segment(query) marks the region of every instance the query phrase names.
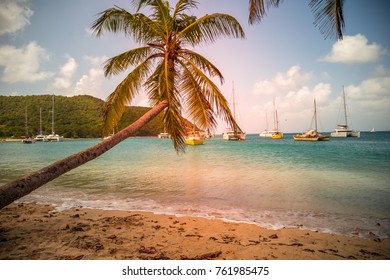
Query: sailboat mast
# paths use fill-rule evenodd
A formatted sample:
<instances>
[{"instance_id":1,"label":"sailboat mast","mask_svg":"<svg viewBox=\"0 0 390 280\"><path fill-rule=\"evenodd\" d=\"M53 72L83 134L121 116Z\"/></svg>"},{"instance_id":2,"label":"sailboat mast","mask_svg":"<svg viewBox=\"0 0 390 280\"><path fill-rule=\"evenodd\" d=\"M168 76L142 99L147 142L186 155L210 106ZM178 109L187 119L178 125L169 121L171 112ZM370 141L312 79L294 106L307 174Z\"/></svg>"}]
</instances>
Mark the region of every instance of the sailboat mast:
<instances>
[{"instance_id":1,"label":"sailboat mast","mask_svg":"<svg viewBox=\"0 0 390 280\"><path fill-rule=\"evenodd\" d=\"M344 113L345 120L345 124L348 128L347 118L347 114L346 103L345 96L344 85L343 88L343 97Z\"/></svg>"},{"instance_id":2,"label":"sailboat mast","mask_svg":"<svg viewBox=\"0 0 390 280\"><path fill-rule=\"evenodd\" d=\"M316 101L314 98L314 111L315 125L315 129L317 132L317 121L316 106Z\"/></svg>"},{"instance_id":3,"label":"sailboat mast","mask_svg":"<svg viewBox=\"0 0 390 280\"><path fill-rule=\"evenodd\" d=\"M52 97L52 132L53 136L55 134L54 129L54 94Z\"/></svg>"},{"instance_id":4,"label":"sailboat mast","mask_svg":"<svg viewBox=\"0 0 390 280\"><path fill-rule=\"evenodd\" d=\"M234 88L234 81L232 81L232 94L233 108L233 113L234 119L236 119L235 108L235 103Z\"/></svg>"},{"instance_id":5,"label":"sailboat mast","mask_svg":"<svg viewBox=\"0 0 390 280\"><path fill-rule=\"evenodd\" d=\"M40 106L40 135L42 135L42 110Z\"/></svg>"},{"instance_id":6,"label":"sailboat mast","mask_svg":"<svg viewBox=\"0 0 390 280\"><path fill-rule=\"evenodd\" d=\"M25 137L28 138L28 120L27 111L27 107L26 105L25 114L25 129L26 129L25 133Z\"/></svg>"}]
</instances>

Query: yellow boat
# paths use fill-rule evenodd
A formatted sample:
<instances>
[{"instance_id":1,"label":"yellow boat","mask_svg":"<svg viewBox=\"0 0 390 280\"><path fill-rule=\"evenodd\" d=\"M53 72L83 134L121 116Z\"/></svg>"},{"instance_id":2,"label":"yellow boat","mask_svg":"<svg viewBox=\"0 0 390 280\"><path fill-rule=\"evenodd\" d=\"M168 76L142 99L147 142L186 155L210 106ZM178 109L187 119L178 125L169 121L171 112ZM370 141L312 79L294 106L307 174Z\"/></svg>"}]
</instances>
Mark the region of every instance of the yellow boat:
<instances>
[{"instance_id":1,"label":"yellow boat","mask_svg":"<svg viewBox=\"0 0 390 280\"><path fill-rule=\"evenodd\" d=\"M282 139L283 137L283 133L278 131L279 132L272 133L271 138L274 139Z\"/></svg>"},{"instance_id":2,"label":"yellow boat","mask_svg":"<svg viewBox=\"0 0 390 280\"><path fill-rule=\"evenodd\" d=\"M204 144L204 137L198 132L191 132L185 136L185 143L188 145L200 145Z\"/></svg>"}]
</instances>

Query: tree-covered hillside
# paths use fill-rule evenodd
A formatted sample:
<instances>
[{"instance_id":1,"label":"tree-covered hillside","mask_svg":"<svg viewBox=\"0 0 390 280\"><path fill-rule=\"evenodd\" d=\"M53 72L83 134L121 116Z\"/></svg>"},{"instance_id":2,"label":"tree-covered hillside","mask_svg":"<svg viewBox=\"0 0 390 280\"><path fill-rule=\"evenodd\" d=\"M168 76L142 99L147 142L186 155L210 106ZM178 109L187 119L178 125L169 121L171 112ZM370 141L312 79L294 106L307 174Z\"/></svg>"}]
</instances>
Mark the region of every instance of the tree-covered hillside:
<instances>
[{"instance_id":1,"label":"tree-covered hillside","mask_svg":"<svg viewBox=\"0 0 390 280\"><path fill-rule=\"evenodd\" d=\"M32 96L0 96L0 137L23 137L25 134L25 118L27 109L29 135L35 135L39 133L40 121L40 108L42 112L42 127L44 134L50 134L52 129L52 101L53 95L34 95ZM104 102L97 98L85 95L70 97L54 96L54 128L56 133L67 138L80 138L101 137L102 125L102 121L101 112ZM127 110L118 126L119 130L133 122L145 113L150 108L142 107L136 107L130 106ZM153 120L133 136L149 136L156 135L163 130L162 113Z\"/></svg>"}]
</instances>

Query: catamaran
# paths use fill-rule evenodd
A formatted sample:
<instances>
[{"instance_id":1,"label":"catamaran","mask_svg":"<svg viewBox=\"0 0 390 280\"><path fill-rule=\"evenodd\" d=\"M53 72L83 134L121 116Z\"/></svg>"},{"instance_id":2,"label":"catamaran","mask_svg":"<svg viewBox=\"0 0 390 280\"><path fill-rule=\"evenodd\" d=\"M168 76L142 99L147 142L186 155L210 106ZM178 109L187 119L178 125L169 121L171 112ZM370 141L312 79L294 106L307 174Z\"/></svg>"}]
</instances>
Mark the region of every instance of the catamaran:
<instances>
[{"instance_id":1,"label":"catamaran","mask_svg":"<svg viewBox=\"0 0 390 280\"><path fill-rule=\"evenodd\" d=\"M40 107L40 128L39 133L40 134L36 135L35 139L34 137L35 141L39 141L41 142L45 141L45 136L43 135L42 124L42 111Z\"/></svg>"},{"instance_id":2,"label":"catamaran","mask_svg":"<svg viewBox=\"0 0 390 280\"><path fill-rule=\"evenodd\" d=\"M59 135L55 133L54 126L54 96L53 94L52 101L52 133L45 137L45 141L52 142L59 142L63 141L63 136L59 136Z\"/></svg>"},{"instance_id":3,"label":"catamaran","mask_svg":"<svg viewBox=\"0 0 390 280\"><path fill-rule=\"evenodd\" d=\"M341 124L338 124L334 131L331 134L332 137L360 137L360 131L353 130L349 127L348 123L347 112L347 108L345 95L344 86L343 89L343 102L344 116L344 120L345 122Z\"/></svg>"},{"instance_id":4,"label":"catamaran","mask_svg":"<svg viewBox=\"0 0 390 280\"><path fill-rule=\"evenodd\" d=\"M268 130L268 120L267 123L267 127L264 131L259 134L260 137L276 139L280 139L283 138L283 132L279 131L279 125L277 109L275 107L275 100L273 101L274 113L274 128L270 130Z\"/></svg>"}]
</instances>

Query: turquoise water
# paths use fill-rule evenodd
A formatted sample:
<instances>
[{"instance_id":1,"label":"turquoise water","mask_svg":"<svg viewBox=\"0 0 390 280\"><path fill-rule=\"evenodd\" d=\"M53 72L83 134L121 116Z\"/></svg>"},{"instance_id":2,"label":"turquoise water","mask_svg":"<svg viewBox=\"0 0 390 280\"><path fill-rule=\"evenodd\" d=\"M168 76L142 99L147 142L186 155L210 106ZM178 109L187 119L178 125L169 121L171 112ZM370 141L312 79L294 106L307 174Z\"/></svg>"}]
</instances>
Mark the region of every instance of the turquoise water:
<instances>
[{"instance_id":1,"label":"turquoise water","mask_svg":"<svg viewBox=\"0 0 390 280\"><path fill-rule=\"evenodd\" d=\"M279 140L264 139L250 134L244 142L227 142L218 137L208 140L201 146L188 146L185 154L179 155L175 152L169 139L147 138L130 138L99 158L62 176L24 197L20 201L56 204L60 210L81 206L105 209L142 210L154 212L205 217L255 223L267 228L300 227L315 230L367 237L371 231L381 238L390 238L390 132L362 133L362 138L334 139L327 142L295 142L290 134ZM24 145L20 143L0 142L0 185L95 144L101 140L83 140L54 143L38 143L31 145Z\"/></svg>"}]
</instances>

